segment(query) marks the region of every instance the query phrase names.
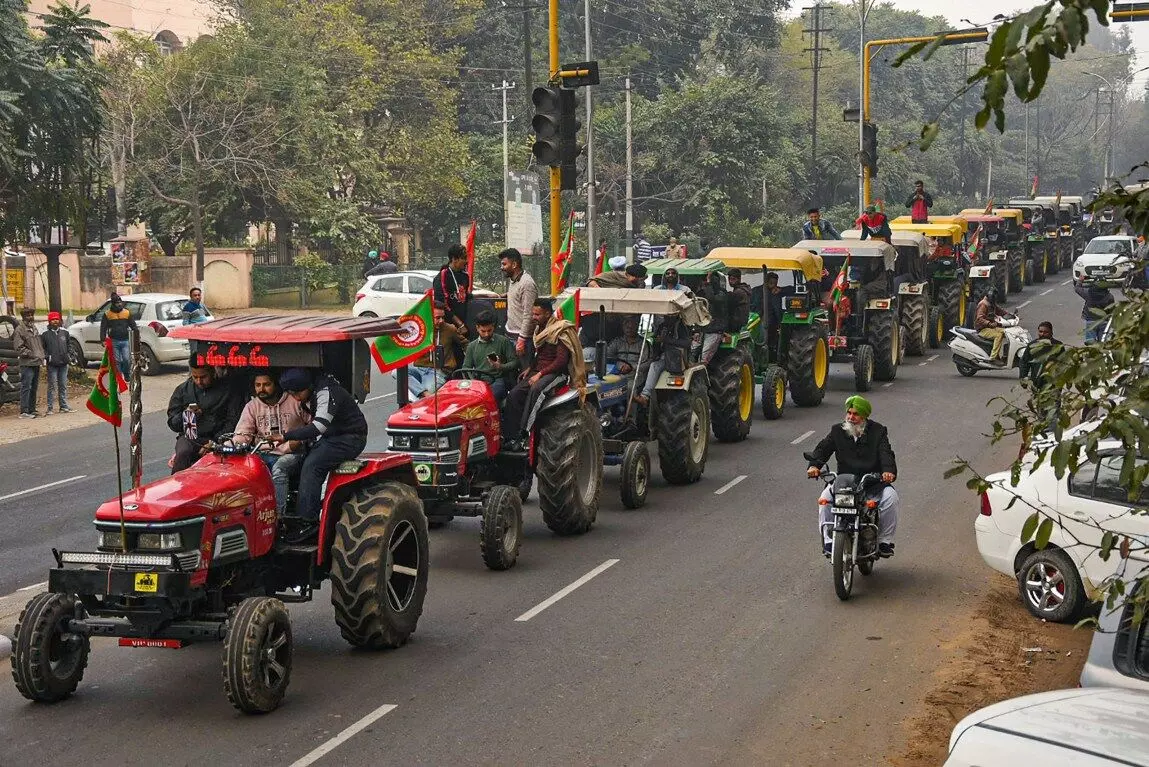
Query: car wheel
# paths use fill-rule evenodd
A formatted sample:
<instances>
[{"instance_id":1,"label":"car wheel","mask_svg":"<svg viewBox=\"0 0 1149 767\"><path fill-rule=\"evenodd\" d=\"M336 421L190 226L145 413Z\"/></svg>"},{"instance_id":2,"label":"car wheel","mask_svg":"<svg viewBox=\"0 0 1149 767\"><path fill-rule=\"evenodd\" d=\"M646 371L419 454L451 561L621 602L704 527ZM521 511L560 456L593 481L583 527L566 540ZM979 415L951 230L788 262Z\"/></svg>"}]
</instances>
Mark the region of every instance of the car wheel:
<instances>
[{"instance_id":1,"label":"car wheel","mask_svg":"<svg viewBox=\"0 0 1149 767\"><path fill-rule=\"evenodd\" d=\"M142 344L141 349L139 368L142 376L151 376L158 375L161 371L161 366L155 354L150 347Z\"/></svg>"},{"instance_id":2,"label":"car wheel","mask_svg":"<svg viewBox=\"0 0 1149 767\"><path fill-rule=\"evenodd\" d=\"M68 340L68 361L70 366L75 367L85 368L87 364L81 344L73 338Z\"/></svg>"},{"instance_id":3,"label":"car wheel","mask_svg":"<svg viewBox=\"0 0 1149 767\"><path fill-rule=\"evenodd\" d=\"M377 314L371 311L363 311L358 316L362 318L377 318L378 316Z\"/></svg>"},{"instance_id":4,"label":"car wheel","mask_svg":"<svg viewBox=\"0 0 1149 767\"><path fill-rule=\"evenodd\" d=\"M1032 553L1025 559L1017 575L1020 596L1026 608L1036 617L1053 622L1068 622L1076 617L1085 599L1084 589L1075 565L1065 552L1058 548L1049 547Z\"/></svg>"}]
</instances>

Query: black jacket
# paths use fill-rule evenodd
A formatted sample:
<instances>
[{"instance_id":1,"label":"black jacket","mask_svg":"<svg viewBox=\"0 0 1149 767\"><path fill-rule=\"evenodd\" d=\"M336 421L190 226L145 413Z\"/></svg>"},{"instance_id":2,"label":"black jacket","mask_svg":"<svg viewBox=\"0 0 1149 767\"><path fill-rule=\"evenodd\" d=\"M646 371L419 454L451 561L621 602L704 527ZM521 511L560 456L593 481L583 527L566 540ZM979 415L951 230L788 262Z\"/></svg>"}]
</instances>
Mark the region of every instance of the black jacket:
<instances>
[{"instance_id":1,"label":"black jacket","mask_svg":"<svg viewBox=\"0 0 1149 767\"><path fill-rule=\"evenodd\" d=\"M190 378L176 388L170 400L167 412L168 427L175 433L181 434L184 429L182 414L191 403L198 404L201 410L197 418L197 430L200 439L213 439L222 434L233 432L240 416L244 403L242 398L236 396L227 381L217 379L208 389L199 389Z\"/></svg>"},{"instance_id":2,"label":"black jacket","mask_svg":"<svg viewBox=\"0 0 1149 767\"><path fill-rule=\"evenodd\" d=\"M1026 346L1021 360L1020 371L1021 377L1030 379L1038 389L1043 388L1048 385L1047 376L1044 375L1044 369L1048 361L1063 344L1055 338L1047 339L1038 338Z\"/></svg>"},{"instance_id":3,"label":"black jacket","mask_svg":"<svg viewBox=\"0 0 1149 767\"><path fill-rule=\"evenodd\" d=\"M461 302L458 297L458 290L470 288L470 278L465 270L458 271L451 269L449 265L444 265L436 277L433 285L434 295L434 300L446 304L445 316L452 321L466 322L468 296Z\"/></svg>"},{"instance_id":4,"label":"black jacket","mask_svg":"<svg viewBox=\"0 0 1149 767\"><path fill-rule=\"evenodd\" d=\"M129 330L138 331L135 321L131 318L130 311L126 307L117 312L109 308L102 316L101 320L100 335L101 344L109 334L114 341L124 341L129 339Z\"/></svg>"},{"instance_id":5,"label":"black jacket","mask_svg":"<svg viewBox=\"0 0 1149 767\"><path fill-rule=\"evenodd\" d=\"M731 290L729 305L730 328L732 332L736 332L745 326L749 318L751 299L751 289L743 282Z\"/></svg>"},{"instance_id":6,"label":"black jacket","mask_svg":"<svg viewBox=\"0 0 1149 767\"><path fill-rule=\"evenodd\" d=\"M838 473L846 473L858 476L868 473L886 473L897 474L896 458L890 444L886 427L873 420L867 420L865 430L860 438L856 441L848 435L841 424L835 424L825 438L818 443L813 452L814 459L809 466L820 467L827 463L832 455L837 457Z\"/></svg>"},{"instance_id":7,"label":"black jacket","mask_svg":"<svg viewBox=\"0 0 1149 767\"><path fill-rule=\"evenodd\" d=\"M712 320L710 324L702 330L706 333L722 333L727 332L729 295L725 290L710 284L705 284L700 288L699 295L707 299Z\"/></svg>"},{"instance_id":8,"label":"black jacket","mask_svg":"<svg viewBox=\"0 0 1149 767\"><path fill-rule=\"evenodd\" d=\"M44 347L45 357L48 365L58 367L68 365L68 349L69 333L62 327L54 330L50 328L42 332L41 337Z\"/></svg>"},{"instance_id":9,"label":"black jacket","mask_svg":"<svg viewBox=\"0 0 1149 767\"><path fill-rule=\"evenodd\" d=\"M310 423L285 432L283 436L289 440L312 441L325 436L359 435L366 436L368 432L367 422L358 404L350 393L331 377L326 375L321 375L312 386L309 399L303 403L303 410L313 418Z\"/></svg>"}]
</instances>

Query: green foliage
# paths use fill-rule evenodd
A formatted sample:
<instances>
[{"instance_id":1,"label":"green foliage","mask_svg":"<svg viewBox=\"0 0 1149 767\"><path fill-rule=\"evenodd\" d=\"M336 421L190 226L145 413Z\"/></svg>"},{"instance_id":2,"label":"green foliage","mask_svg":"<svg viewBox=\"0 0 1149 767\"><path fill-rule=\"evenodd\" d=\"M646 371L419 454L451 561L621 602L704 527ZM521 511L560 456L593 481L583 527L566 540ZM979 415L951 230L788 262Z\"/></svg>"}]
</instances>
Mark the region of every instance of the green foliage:
<instances>
[{"instance_id":1,"label":"green foliage","mask_svg":"<svg viewBox=\"0 0 1149 767\"><path fill-rule=\"evenodd\" d=\"M302 271L305 282L309 291L315 291L332 283L335 277L335 267L316 253L305 253L295 258L295 266Z\"/></svg>"}]
</instances>

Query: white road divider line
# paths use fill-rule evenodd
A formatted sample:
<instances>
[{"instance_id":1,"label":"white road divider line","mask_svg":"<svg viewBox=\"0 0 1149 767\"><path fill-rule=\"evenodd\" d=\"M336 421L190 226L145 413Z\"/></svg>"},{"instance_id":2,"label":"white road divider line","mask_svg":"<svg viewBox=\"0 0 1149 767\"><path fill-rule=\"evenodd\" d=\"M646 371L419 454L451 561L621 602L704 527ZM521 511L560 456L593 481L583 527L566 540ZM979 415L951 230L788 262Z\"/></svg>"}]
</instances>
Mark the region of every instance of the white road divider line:
<instances>
[{"instance_id":1,"label":"white road divider line","mask_svg":"<svg viewBox=\"0 0 1149 767\"><path fill-rule=\"evenodd\" d=\"M1028 300L1015 307L1019 310L1024 308L1032 303L1032 300Z\"/></svg>"},{"instance_id":2,"label":"white road divider line","mask_svg":"<svg viewBox=\"0 0 1149 767\"><path fill-rule=\"evenodd\" d=\"M603 563L553 595L521 615L515 618L515 622L527 622L546 609L564 598L620 561L619 559L610 559Z\"/></svg>"},{"instance_id":3,"label":"white road divider line","mask_svg":"<svg viewBox=\"0 0 1149 767\"><path fill-rule=\"evenodd\" d=\"M371 402L395 396L396 392L389 393L367 398L364 402Z\"/></svg>"},{"instance_id":4,"label":"white road divider line","mask_svg":"<svg viewBox=\"0 0 1149 767\"><path fill-rule=\"evenodd\" d=\"M1044 291L1039 295L1044 296L1051 294L1053 291L1054 293L1054 288L1051 288Z\"/></svg>"},{"instance_id":5,"label":"white road divider line","mask_svg":"<svg viewBox=\"0 0 1149 767\"><path fill-rule=\"evenodd\" d=\"M924 366L933 361L937 359L939 355L930 355L926 360L918 364L918 366Z\"/></svg>"},{"instance_id":6,"label":"white road divider line","mask_svg":"<svg viewBox=\"0 0 1149 767\"><path fill-rule=\"evenodd\" d=\"M290 767L308 767L369 726L379 719L397 708L397 704L384 704L339 733L334 737L291 764Z\"/></svg>"},{"instance_id":7,"label":"white road divider line","mask_svg":"<svg viewBox=\"0 0 1149 767\"><path fill-rule=\"evenodd\" d=\"M807 439L811 436L815 434L815 431L811 430L804 433L790 442L791 445L795 445L799 444Z\"/></svg>"},{"instance_id":8,"label":"white road divider line","mask_svg":"<svg viewBox=\"0 0 1149 767\"><path fill-rule=\"evenodd\" d=\"M69 478L49 483L6 495L0 497L0 501L4 501L41 490L47 489L82 479L87 475L78 475Z\"/></svg>"},{"instance_id":9,"label":"white road divider line","mask_svg":"<svg viewBox=\"0 0 1149 767\"><path fill-rule=\"evenodd\" d=\"M882 386L884 388L889 388L893 386L894 382L883 383Z\"/></svg>"},{"instance_id":10,"label":"white road divider line","mask_svg":"<svg viewBox=\"0 0 1149 767\"><path fill-rule=\"evenodd\" d=\"M1072 278L1070 279L1062 282L1061 285L1063 286L1067 286L1071 284L1072 280Z\"/></svg>"},{"instance_id":11,"label":"white road divider line","mask_svg":"<svg viewBox=\"0 0 1149 767\"><path fill-rule=\"evenodd\" d=\"M714 494L719 495L723 494L747 478L747 475L738 475L732 480L715 491Z\"/></svg>"}]
</instances>

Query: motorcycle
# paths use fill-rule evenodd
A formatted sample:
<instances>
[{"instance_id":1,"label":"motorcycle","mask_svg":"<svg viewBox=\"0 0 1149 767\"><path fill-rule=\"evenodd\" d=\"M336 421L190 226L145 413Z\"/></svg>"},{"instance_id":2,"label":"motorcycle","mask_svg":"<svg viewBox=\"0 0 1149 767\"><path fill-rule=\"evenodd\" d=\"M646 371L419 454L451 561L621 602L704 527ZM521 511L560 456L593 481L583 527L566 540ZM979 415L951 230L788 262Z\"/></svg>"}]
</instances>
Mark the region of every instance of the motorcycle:
<instances>
[{"instance_id":1,"label":"motorcycle","mask_svg":"<svg viewBox=\"0 0 1149 767\"><path fill-rule=\"evenodd\" d=\"M1020 367L1030 340L1029 332L1020 325L1020 319L1015 315L1007 315L998 318L999 326L1004 330L1004 364L996 363L991 357L993 340L982 338L975 329L959 327L952 328L953 337L948 345L953 353L952 359L958 371L962 376L971 377L980 371L995 371Z\"/></svg>"},{"instance_id":2,"label":"motorcycle","mask_svg":"<svg viewBox=\"0 0 1149 767\"><path fill-rule=\"evenodd\" d=\"M831 531L831 560L836 594L840 600L848 600L852 591L855 565L864 576L870 575L879 556L878 542L879 530L879 516L878 501L873 491L880 486L882 476L876 472L859 476L848 474L836 474L821 466L819 478L832 488L831 499L818 501L831 506L833 521L822 525ZM812 453L806 452L803 457L812 463L815 459Z\"/></svg>"},{"instance_id":3,"label":"motorcycle","mask_svg":"<svg viewBox=\"0 0 1149 767\"><path fill-rule=\"evenodd\" d=\"M19 402L20 389L18 385L12 383L7 372L9 365L5 362L0 362L0 406L12 402Z\"/></svg>"}]
</instances>

